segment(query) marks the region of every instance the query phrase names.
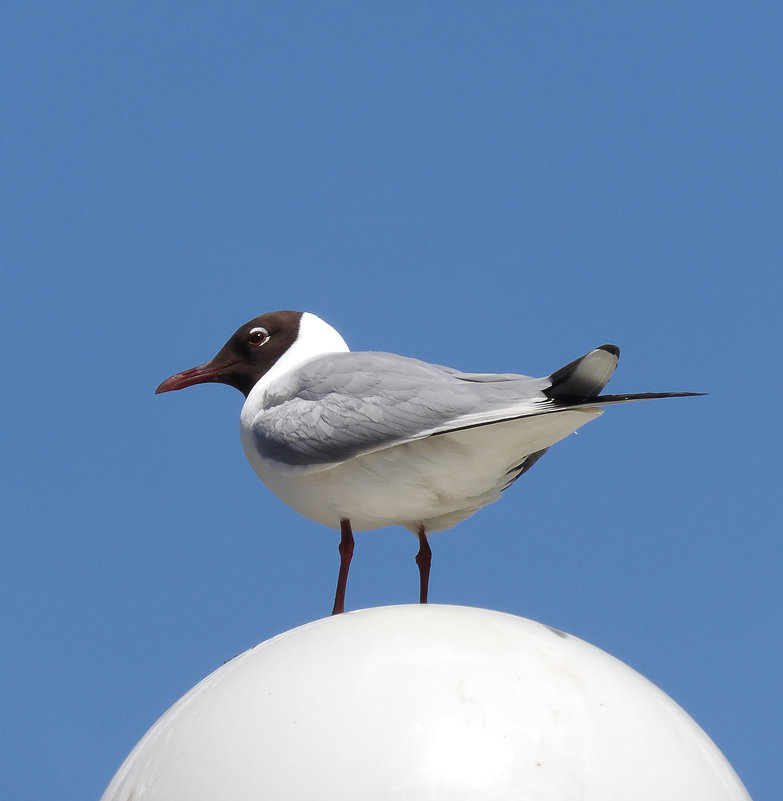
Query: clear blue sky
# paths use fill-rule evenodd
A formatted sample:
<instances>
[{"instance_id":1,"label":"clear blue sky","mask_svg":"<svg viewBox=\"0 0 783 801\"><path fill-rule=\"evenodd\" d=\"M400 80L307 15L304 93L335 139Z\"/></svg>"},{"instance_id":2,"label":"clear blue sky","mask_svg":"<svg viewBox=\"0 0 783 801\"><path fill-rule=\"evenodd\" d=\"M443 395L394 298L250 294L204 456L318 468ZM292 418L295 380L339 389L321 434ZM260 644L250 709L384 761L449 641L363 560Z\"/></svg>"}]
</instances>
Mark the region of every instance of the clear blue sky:
<instances>
[{"instance_id":1,"label":"clear blue sky","mask_svg":"<svg viewBox=\"0 0 783 801\"><path fill-rule=\"evenodd\" d=\"M264 488L246 463L238 439L239 392L211 385L155 398L152 391L165 376L210 358L239 324L265 311L284 308L312 310L336 326L354 349L388 350L469 370L545 374L604 341L623 349L610 391L697 390L710 396L618 407L559 445L497 503L450 532L433 535L432 601L493 608L547 622L606 649L660 685L702 725L734 765L756 801L779 797L783 709L781 683L780 353L783 13L779 4L686 3L164 3L8 3L1 14L2 124L3 537L0 773L8 799L96 799L137 740L171 703L224 660L277 633L329 613L337 570L337 534L295 515ZM415 538L401 528L359 535L346 602L349 609L416 600Z\"/></svg>"}]
</instances>

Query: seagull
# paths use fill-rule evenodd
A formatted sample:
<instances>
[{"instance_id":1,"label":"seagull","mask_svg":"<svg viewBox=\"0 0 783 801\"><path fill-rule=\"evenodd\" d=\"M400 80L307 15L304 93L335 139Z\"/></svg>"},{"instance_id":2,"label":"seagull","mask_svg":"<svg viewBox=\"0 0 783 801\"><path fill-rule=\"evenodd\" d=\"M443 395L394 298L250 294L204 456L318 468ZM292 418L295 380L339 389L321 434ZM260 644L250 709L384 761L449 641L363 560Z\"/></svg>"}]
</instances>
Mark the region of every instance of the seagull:
<instances>
[{"instance_id":1,"label":"seagull","mask_svg":"<svg viewBox=\"0 0 783 801\"><path fill-rule=\"evenodd\" d=\"M637 400L699 395L704 393L678 392L600 395L619 361L619 347L606 343L541 379L517 374L469 373L399 355L381 352L351 352L339 332L311 312L277 311L258 316L240 327L211 361L168 377L156 390L156 394L214 381L237 388L246 398L240 416L241 441L248 461L263 483L291 508L307 518L340 531L340 566L332 614L343 613L348 572L354 548L353 532L401 524L418 537L419 601L427 603L431 556L427 534L452 527L490 503L537 462L547 449L602 413L603 406Z\"/></svg>"}]
</instances>

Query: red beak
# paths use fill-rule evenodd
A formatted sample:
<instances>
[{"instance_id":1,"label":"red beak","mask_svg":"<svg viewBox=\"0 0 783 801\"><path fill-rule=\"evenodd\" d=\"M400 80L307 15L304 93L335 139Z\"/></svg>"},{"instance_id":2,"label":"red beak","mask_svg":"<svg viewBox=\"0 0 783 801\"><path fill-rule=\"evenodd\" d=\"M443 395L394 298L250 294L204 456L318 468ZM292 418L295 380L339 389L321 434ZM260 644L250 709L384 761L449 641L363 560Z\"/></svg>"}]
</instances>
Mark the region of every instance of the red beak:
<instances>
[{"instance_id":1,"label":"red beak","mask_svg":"<svg viewBox=\"0 0 783 801\"><path fill-rule=\"evenodd\" d=\"M177 390L201 383L218 382L222 382L225 371L225 365L216 366L209 362L173 375L162 382L155 391L156 394Z\"/></svg>"}]
</instances>

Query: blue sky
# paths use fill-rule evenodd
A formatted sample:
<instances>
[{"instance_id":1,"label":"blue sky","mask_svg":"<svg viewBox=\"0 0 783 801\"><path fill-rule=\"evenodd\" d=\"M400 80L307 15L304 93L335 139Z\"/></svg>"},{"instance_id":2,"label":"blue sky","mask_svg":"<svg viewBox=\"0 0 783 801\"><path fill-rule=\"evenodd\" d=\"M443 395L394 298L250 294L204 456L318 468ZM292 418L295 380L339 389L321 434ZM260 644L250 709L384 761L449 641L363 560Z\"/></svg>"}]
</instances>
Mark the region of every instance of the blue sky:
<instances>
[{"instance_id":1,"label":"blue sky","mask_svg":"<svg viewBox=\"0 0 783 801\"><path fill-rule=\"evenodd\" d=\"M695 390L710 396L616 407L556 448L496 503L450 532L433 535L432 601L498 609L552 624L609 651L660 685L703 726L732 763L756 800L777 797L782 736L779 427L783 15L778 4L494 3L9 3L2 12L3 136L2 286L4 451L0 684L4 722L0 766L9 799L96 799L137 740L169 705L226 659L259 641L329 613L337 570L337 534L292 513L263 487L244 460L237 433L242 396L226 386L205 386L155 398L161 379L210 358L239 324L280 307L311 310L336 325L353 349L389 350L464 369L544 375L604 341L619 344L623 356L608 391ZM358 535L347 600L349 609L416 600L415 539L402 528Z\"/></svg>"}]
</instances>

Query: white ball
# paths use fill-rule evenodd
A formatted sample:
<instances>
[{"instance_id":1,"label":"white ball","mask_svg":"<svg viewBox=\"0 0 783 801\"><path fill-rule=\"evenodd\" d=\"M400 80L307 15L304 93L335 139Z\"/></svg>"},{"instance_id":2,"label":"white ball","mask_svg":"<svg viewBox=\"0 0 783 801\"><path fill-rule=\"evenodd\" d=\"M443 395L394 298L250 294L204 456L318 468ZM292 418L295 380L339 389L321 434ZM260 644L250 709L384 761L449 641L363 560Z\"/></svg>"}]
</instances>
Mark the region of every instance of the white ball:
<instances>
[{"instance_id":1,"label":"white ball","mask_svg":"<svg viewBox=\"0 0 783 801\"><path fill-rule=\"evenodd\" d=\"M478 800L637 801L719 801L750 798L729 764L701 728L661 690L621 662L581 640L532 621L492 611L436 605L413 605L366 609L320 620L277 636L228 662L191 690L156 722L128 757L103 795L103 801L283 801Z\"/></svg>"}]
</instances>

